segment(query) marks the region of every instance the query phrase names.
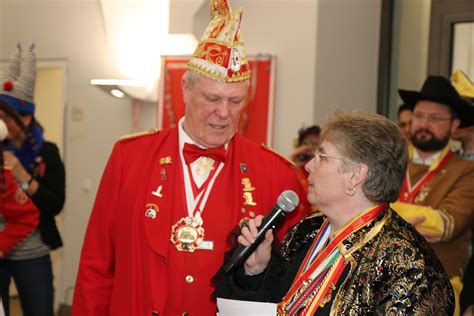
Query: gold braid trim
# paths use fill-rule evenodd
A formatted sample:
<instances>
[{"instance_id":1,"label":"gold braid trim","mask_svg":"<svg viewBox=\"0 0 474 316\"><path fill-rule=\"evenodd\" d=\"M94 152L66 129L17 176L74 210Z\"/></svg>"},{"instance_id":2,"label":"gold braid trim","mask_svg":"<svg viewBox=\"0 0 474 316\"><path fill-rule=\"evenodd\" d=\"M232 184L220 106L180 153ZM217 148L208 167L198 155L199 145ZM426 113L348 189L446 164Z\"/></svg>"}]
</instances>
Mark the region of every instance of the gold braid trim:
<instances>
[{"instance_id":1,"label":"gold braid trim","mask_svg":"<svg viewBox=\"0 0 474 316\"><path fill-rule=\"evenodd\" d=\"M205 45L207 43L213 43L221 45L230 48L229 43L221 40L211 39L206 39L204 40L203 40L198 43L198 47L201 46ZM234 43L233 41L232 47L239 46L243 46L243 42L239 41L235 41Z\"/></svg>"},{"instance_id":2,"label":"gold braid trim","mask_svg":"<svg viewBox=\"0 0 474 316\"><path fill-rule=\"evenodd\" d=\"M120 140L123 140L135 138L137 137L144 136L156 133L160 130L157 129L149 129L151 130L139 132L125 135L120 138Z\"/></svg>"},{"instance_id":3,"label":"gold braid trim","mask_svg":"<svg viewBox=\"0 0 474 316\"><path fill-rule=\"evenodd\" d=\"M443 233L441 237L441 241L445 241L449 240L452 236L454 228L454 219L452 215L446 211L441 209L439 210L435 210L440 216L443 220L444 225L443 229Z\"/></svg>"},{"instance_id":4,"label":"gold braid trim","mask_svg":"<svg viewBox=\"0 0 474 316\"><path fill-rule=\"evenodd\" d=\"M235 73L230 77L221 74L213 71L203 66L195 64L191 60L187 65L187 69L188 69L195 72L199 74L207 77L213 80L224 82L238 82L248 80L250 77L251 72L249 69L247 72L241 73Z\"/></svg>"},{"instance_id":5,"label":"gold braid trim","mask_svg":"<svg viewBox=\"0 0 474 316\"><path fill-rule=\"evenodd\" d=\"M350 256L352 259L352 254L360 249L368 242L378 234L391 216L392 216L392 211L389 209L383 219L376 223L373 228L369 231L361 241L351 248L347 250L343 247L342 242L338 247L339 249L346 259Z\"/></svg>"},{"instance_id":6,"label":"gold braid trim","mask_svg":"<svg viewBox=\"0 0 474 316\"><path fill-rule=\"evenodd\" d=\"M261 147L264 149L274 154L285 161L286 162L291 166L294 167L295 165L295 163L291 160L281 154L275 150L269 147L267 144L263 143L262 142Z\"/></svg>"}]
</instances>

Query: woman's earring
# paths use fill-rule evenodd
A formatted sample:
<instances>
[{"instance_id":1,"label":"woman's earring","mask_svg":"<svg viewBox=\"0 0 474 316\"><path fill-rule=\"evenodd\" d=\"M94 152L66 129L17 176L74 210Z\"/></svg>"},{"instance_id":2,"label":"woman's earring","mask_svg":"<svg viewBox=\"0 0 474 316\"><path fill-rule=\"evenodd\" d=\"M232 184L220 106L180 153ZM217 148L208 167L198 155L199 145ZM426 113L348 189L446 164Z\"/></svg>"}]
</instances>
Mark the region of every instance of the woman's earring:
<instances>
[{"instance_id":1,"label":"woman's earring","mask_svg":"<svg viewBox=\"0 0 474 316\"><path fill-rule=\"evenodd\" d=\"M350 188L346 189L346 194L349 196L354 196L356 193L356 189L354 188L348 189Z\"/></svg>"}]
</instances>

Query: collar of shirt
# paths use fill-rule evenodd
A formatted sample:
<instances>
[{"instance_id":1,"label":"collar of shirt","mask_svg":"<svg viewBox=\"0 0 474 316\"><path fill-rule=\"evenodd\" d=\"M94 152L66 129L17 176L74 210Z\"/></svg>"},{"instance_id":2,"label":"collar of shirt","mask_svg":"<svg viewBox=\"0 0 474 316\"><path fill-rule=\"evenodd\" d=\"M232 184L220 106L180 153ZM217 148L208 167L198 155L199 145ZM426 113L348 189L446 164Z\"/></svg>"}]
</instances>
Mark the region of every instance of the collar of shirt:
<instances>
[{"instance_id":1,"label":"collar of shirt","mask_svg":"<svg viewBox=\"0 0 474 316\"><path fill-rule=\"evenodd\" d=\"M184 123L185 117L183 117L179 120L178 125L179 145L179 149L181 153L183 151L184 145L185 143L194 144L202 148L206 148L202 146L193 141L190 136L186 133L183 127Z\"/></svg>"},{"instance_id":2,"label":"collar of shirt","mask_svg":"<svg viewBox=\"0 0 474 316\"><path fill-rule=\"evenodd\" d=\"M190 176L199 189L207 179L210 174L212 169L212 165L214 161L212 158L205 157L201 157L190 164L191 174ZM193 144L197 146L203 148L207 148L192 140L190 136L185 132L184 127L184 123L185 117L182 117L178 123L179 147L179 151L183 170L187 169L187 166L184 160L183 153L184 144L186 143ZM224 145L227 150L228 143Z\"/></svg>"},{"instance_id":3,"label":"collar of shirt","mask_svg":"<svg viewBox=\"0 0 474 316\"><path fill-rule=\"evenodd\" d=\"M441 153L441 151L440 151L425 159L421 158L419 154L417 149L416 148L413 154L412 162L418 164L426 165L431 166Z\"/></svg>"}]
</instances>

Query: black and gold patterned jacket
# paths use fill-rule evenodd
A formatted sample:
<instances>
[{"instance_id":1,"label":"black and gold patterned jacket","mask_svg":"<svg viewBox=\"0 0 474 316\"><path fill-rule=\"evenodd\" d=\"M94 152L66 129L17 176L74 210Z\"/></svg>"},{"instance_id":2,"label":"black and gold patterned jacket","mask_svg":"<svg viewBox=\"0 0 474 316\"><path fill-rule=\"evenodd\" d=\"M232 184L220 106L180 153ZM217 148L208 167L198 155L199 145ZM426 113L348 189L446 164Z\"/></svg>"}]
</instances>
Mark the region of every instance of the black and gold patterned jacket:
<instances>
[{"instance_id":1,"label":"black and gold patterned jacket","mask_svg":"<svg viewBox=\"0 0 474 316\"><path fill-rule=\"evenodd\" d=\"M316 315L452 315L454 306L453 292L447 276L440 262L427 242L407 223L390 209L381 213L378 218L344 240L341 248L349 264L331 293L324 299L326 303L317 310ZM244 275L242 270L236 272L217 285L216 296L237 299L279 303L288 290L308 249L315 234L314 230L320 228L321 222L313 218L301 222L294 229L290 230L283 242L282 252L275 252L266 271L258 276L250 277Z\"/></svg>"}]
</instances>

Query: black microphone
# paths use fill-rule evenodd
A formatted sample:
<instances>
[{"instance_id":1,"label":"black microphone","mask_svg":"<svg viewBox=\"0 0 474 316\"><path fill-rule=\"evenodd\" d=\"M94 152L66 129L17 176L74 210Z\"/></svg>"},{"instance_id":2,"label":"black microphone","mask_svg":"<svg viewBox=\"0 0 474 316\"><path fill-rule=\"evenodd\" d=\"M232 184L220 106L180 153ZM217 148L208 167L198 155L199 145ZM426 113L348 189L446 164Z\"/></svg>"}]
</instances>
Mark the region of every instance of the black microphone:
<instances>
[{"instance_id":1,"label":"black microphone","mask_svg":"<svg viewBox=\"0 0 474 316\"><path fill-rule=\"evenodd\" d=\"M260 243L264 240L266 232L270 229L274 229L281 221L285 217L287 213L293 211L299 203L298 195L293 190L286 190L280 194L277 200L277 203L263 219L262 223L258 229L258 233L254 242L248 246L240 245L235 251L230 259L224 267L224 272L228 274L230 273L243 264L249 256L253 253Z\"/></svg>"}]
</instances>

